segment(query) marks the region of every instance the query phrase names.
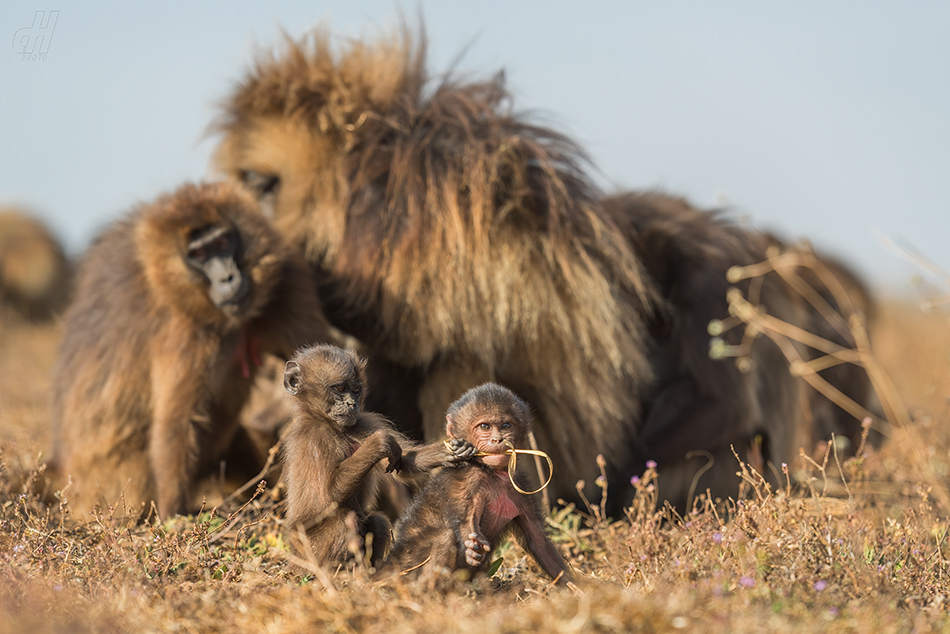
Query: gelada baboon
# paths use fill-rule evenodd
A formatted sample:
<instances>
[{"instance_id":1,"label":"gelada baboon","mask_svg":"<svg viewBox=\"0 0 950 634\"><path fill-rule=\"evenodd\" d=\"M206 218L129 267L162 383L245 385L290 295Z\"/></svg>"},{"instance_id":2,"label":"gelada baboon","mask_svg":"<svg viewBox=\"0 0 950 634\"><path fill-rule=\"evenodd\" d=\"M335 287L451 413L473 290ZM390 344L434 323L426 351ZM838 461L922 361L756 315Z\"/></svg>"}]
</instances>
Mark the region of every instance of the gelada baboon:
<instances>
[{"instance_id":1,"label":"gelada baboon","mask_svg":"<svg viewBox=\"0 0 950 634\"><path fill-rule=\"evenodd\" d=\"M420 447L395 430L386 418L361 409L367 390L365 362L353 352L330 345L319 345L298 351L286 364L283 381L286 391L293 396L293 421L282 438L284 477L287 487L285 523L288 543L294 553L322 564L343 562L364 545L350 543L351 537L372 538L367 546L372 566L376 566L388 549L391 539L391 524L383 514L371 511L383 477L382 459L387 459L385 471L411 474L451 465L470 456L464 449L451 454L441 443Z\"/></svg>"},{"instance_id":2,"label":"gelada baboon","mask_svg":"<svg viewBox=\"0 0 950 634\"><path fill-rule=\"evenodd\" d=\"M370 372L387 375L373 408L390 416L407 431L440 438L445 407L469 387L491 380L508 385L534 406L538 444L555 460L554 495L570 498L580 477L594 496L598 453L607 459L614 510L630 495L629 477L643 469L643 458L676 457L665 495L684 500L703 459L681 466L685 452L710 448L698 441L716 438L715 453L768 431L769 458L776 463L796 459L801 416L800 385L767 341L748 377L713 365L715 390L730 401L728 417L701 417L704 393L687 391L692 407L650 403L682 371L694 376L709 367L707 320L724 317L725 282L715 283L723 297L701 286L696 299L678 298L687 288L665 287L644 269L634 228L609 210L589 178L586 157L574 142L513 112L501 77L478 83L447 78L430 83L425 64L425 46L405 31L376 43L350 41L336 50L323 32L286 44L280 53L261 56L229 98L218 126L223 136L215 157L217 168L253 189L281 232L303 250L321 281L320 295L331 322L362 341L374 362ZM756 237L725 231L722 245L711 239L684 267L704 267L723 275L729 266L762 259ZM808 319L785 294L776 291L774 311L801 325ZM670 315L689 324L676 330L681 342L662 330ZM714 491L719 496L735 491L734 459L729 456L729 488ZM696 425L703 427L697 442L677 434ZM681 351L679 359L663 355L663 350Z\"/></svg>"},{"instance_id":3,"label":"gelada baboon","mask_svg":"<svg viewBox=\"0 0 950 634\"><path fill-rule=\"evenodd\" d=\"M490 561L490 555L504 537L510 534L534 557L545 572L560 583L566 583L572 578L556 548L543 531L543 515L536 499L515 489L509 477L509 448L527 449L527 436L531 419L529 407L510 390L494 383L486 383L468 391L449 407L446 417L446 432L459 454L475 448L474 459L455 468L442 470L433 477L396 524L396 540L385 568L389 573L423 568L431 574L447 571L466 570L473 573ZM517 469L514 475L522 491L529 485Z\"/></svg>"},{"instance_id":4,"label":"gelada baboon","mask_svg":"<svg viewBox=\"0 0 950 634\"><path fill-rule=\"evenodd\" d=\"M69 263L59 243L41 222L13 209L0 208L0 307L7 308L31 321L48 320L64 308L68 299L70 280L70 268Z\"/></svg>"},{"instance_id":5,"label":"gelada baboon","mask_svg":"<svg viewBox=\"0 0 950 634\"><path fill-rule=\"evenodd\" d=\"M651 364L655 376L645 395L646 406L631 468L650 458L659 464L661 494L681 505L687 501L681 493L734 490L736 464L732 449L774 480L781 462L792 464L800 447L809 448L818 440L827 440L832 433L853 439L861 434L860 422L790 374L788 362L777 347L760 336L750 348L745 369L733 361L711 358L709 324L728 315L727 292L732 284L726 279L729 267L754 264L767 259L769 247L804 250L784 245L772 235L740 228L719 214L695 209L681 198L653 192L620 194L604 199L604 204L633 245L665 302L650 324L653 339ZM804 294L774 272L757 279L736 284L747 298L762 305L771 315L844 346L853 347L843 315L873 310L871 297L856 275L834 260L824 258L824 266L841 281L848 306L838 306L835 297L813 270L796 266L794 273L828 303L834 323L807 301ZM830 383L858 402L874 408L875 398L864 370L845 363L821 373ZM728 344L739 345L745 329L739 327L721 335ZM817 356L817 352L798 344L797 350L805 360Z\"/></svg>"},{"instance_id":6,"label":"gelada baboon","mask_svg":"<svg viewBox=\"0 0 950 634\"><path fill-rule=\"evenodd\" d=\"M234 184L188 184L132 211L98 237L79 266L75 301L64 317L64 336L55 373L52 412L53 447L51 463L57 472L74 480L66 495L74 507L84 511L96 503L115 504L121 493L131 508L154 500L162 517L191 509L189 495L197 477L209 471L218 472L220 460L227 455L226 469L253 476L260 467L259 457L237 422L263 352L288 358L298 346L325 339L327 331L308 267L271 228L250 196Z\"/></svg>"}]
</instances>

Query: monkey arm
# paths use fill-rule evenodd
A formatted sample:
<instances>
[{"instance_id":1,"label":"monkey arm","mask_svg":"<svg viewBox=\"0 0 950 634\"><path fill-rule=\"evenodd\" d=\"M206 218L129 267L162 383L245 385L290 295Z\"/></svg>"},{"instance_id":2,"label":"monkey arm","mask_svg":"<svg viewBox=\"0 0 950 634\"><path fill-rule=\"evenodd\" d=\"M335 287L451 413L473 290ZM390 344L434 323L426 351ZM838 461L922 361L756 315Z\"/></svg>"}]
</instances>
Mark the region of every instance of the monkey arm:
<instances>
[{"instance_id":1,"label":"monkey arm","mask_svg":"<svg viewBox=\"0 0 950 634\"><path fill-rule=\"evenodd\" d=\"M329 500L339 504L355 493L358 488L378 462L384 458L389 458L390 464L398 463L401 450L390 434L380 430L370 435L362 445L350 456L343 460L331 474L327 487L329 494Z\"/></svg>"},{"instance_id":2,"label":"monkey arm","mask_svg":"<svg viewBox=\"0 0 950 634\"><path fill-rule=\"evenodd\" d=\"M554 545L544 532L539 520L535 515L523 512L515 519L518 530L514 533L520 533L519 540L524 548L531 553L545 572L553 579L561 575L558 580L558 584L564 585L573 580L572 576Z\"/></svg>"},{"instance_id":3,"label":"monkey arm","mask_svg":"<svg viewBox=\"0 0 950 634\"><path fill-rule=\"evenodd\" d=\"M464 495L465 499L469 497L468 510L459 525L458 530L460 557L464 559L467 565L475 569L479 568L486 562L488 554L492 551L492 543L481 533L480 526L483 512L488 501L488 497L483 491L479 491L474 495Z\"/></svg>"},{"instance_id":4,"label":"monkey arm","mask_svg":"<svg viewBox=\"0 0 950 634\"><path fill-rule=\"evenodd\" d=\"M428 471L438 467L455 465L468 459L475 451L473 446L468 443L454 451L448 450L442 442L436 442L426 445L419 445L401 434L395 434L403 453L398 469L401 474L410 474ZM472 449L466 453L467 448Z\"/></svg>"},{"instance_id":5,"label":"monkey arm","mask_svg":"<svg viewBox=\"0 0 950 634\"><path fill-rule=\"evenodd\" d=\"M203 378L199 373L205 364L197 363L193 356L203 350L201 343L189 341L171 349L158 346L152 357L152 386L153 418L149 432L149 454L151 474L155 482L159 514L164 518L186 510L191 483L199 460L198 431L195 426L199 403L205 388ZM171 341L176 338L155 337L157 341Z\"/></svg>"}]
</instances>

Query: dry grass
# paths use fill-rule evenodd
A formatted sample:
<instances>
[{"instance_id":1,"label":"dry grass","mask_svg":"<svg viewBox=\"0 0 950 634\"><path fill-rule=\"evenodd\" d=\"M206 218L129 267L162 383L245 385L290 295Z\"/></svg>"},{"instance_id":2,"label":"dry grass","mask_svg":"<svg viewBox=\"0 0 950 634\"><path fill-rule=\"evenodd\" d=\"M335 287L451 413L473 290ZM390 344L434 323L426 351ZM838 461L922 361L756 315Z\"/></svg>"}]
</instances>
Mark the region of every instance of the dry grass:
<instances>
[{"instance_id":1,"label":"dry grass","mask_svg":"<svg viewBox=\"0 0 950 634\"><path fill-rule=\"evenodd\" d=\"M0 619L0 632L228 631L269 632L324 631L460 632L699 631L930 631L950 628L950 550L948 510L935 503L919 459L921 437L930 472L945 480L950 469L950 435L943 430L950 418L950 333L946 311L921 315L914 307L893 303L885 306L875 338L876 353L911 410L914 432L897 430L887 446L843 463L840 474L831 455L824 470L805 466L806 484L773 491L747 471L746 498L715 507L709 504L683 519L653 511L652 472L641 474L639 497L624 521L604 522L596 509L558 508L552 518L552 534L580 577L577 592L555 588L515 546L506 550L499 575L439 592L410 583L381 586L371 583L361 571L338 570L312 580L296 577L287 566L280 535L280 510L263 494L242 508L234 505L160 524L133 525L108 511L83 519L15 493L12 475L34 468L47 440L49 373L59 335L56 328L0 323Z\"/></svg>"}]
</instances>

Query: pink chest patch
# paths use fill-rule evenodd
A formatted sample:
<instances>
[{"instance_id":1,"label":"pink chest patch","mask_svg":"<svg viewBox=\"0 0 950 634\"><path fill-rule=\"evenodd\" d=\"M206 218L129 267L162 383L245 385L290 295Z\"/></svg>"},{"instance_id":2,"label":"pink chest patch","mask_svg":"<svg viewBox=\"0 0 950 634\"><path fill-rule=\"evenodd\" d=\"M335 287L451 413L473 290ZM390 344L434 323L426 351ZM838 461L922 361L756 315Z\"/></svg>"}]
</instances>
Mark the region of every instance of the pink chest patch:
<instances>
[{"instance_id":1,"label":"pink chest patch","mask_svg":"<svg viewBox=\"0 0 950 634\"><path fill-rule=\"evenodd\" d=\"M490 514L505 522L509 521L519 515L519 511L516 505L508 496L503 494L493 499L488 503L487 508Z\"/></svg>"},{"instance_id":2,"label":"pink chest patch","mask_svg":"<svg viewBox=\"0 0 950 634\"><path fill-rule=\"evenodd\" d=\"M242 333L238 348L235 353L235 361L240 367L243 378L250 378L251 372L254 366L260 367L262 364L260 357L260 343L246 328Z\"/></svg>"}]
</instances>

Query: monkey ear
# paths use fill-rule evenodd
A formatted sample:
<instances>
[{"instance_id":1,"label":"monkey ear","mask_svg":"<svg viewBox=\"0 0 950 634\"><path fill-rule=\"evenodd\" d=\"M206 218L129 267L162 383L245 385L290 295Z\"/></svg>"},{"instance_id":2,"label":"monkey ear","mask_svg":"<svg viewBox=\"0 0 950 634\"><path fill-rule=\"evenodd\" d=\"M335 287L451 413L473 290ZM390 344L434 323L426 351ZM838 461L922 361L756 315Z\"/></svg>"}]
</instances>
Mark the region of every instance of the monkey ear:
<instances>
[{"instance_id":1,"label":"monkey ear","mask_svg":"<svg viewBox=\"0 0 950 634\"><path fill-rule=\"evenodd\" d=\"M292 395L295 395L299 392L301 380L301 371L299 365L294 361L286 361L283 383L286 391Z\"/></svg>"},{"instance_id":2,"label":"monkey ear","mask_svg":"<svg viewBox=\"0 0 950 634\"><path fill-rule=\"evenodd\" d=\"M457 434L455 432L455 424L451 417L447 415L446 418L446 433L449 438L457 437Z\"/></svg>"}]
</instances>

